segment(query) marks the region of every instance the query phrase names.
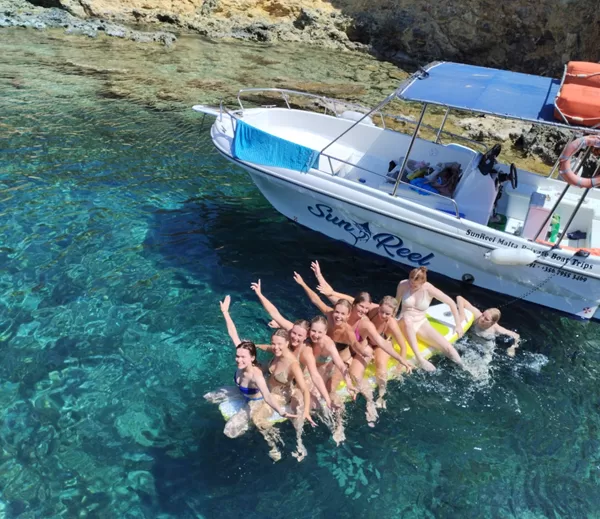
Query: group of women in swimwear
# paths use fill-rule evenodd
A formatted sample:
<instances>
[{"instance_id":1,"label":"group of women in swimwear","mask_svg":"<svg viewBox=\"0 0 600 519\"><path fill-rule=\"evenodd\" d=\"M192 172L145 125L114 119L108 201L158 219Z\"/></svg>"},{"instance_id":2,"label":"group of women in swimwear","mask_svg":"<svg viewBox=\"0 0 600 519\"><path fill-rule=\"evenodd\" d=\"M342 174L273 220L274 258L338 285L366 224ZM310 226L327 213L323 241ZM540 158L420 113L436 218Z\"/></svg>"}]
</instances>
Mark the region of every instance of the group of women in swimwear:
<instances>
[{"instance_id":1,"label":"group of women in swimwear","mask_svg":"<svg viewBox=\"0 0 600 519\"><path fill-rule=\"evenodd\" d=\"M343 404L336 391L343 380L350 395L354 398L360 393L365 397L367 422L373 427L378 417L377 409L384 408L390 356L397 361L397 373L410 373L414 366L407 361L406 342L413 351L417 367L429 371L437 369L419 352L418 341L423 341L458 364L462 364L460 354L427 320L426 313L433 298L447 304L453 315L459 338L463 335L461 323L465 323L465 308L474 314L473 332L487 339L502 334L512 336L516 343L507 352L513 355L520 336L498 325L500 311L496 309L479 310L459 295L457 302L428 282L425 267L413 268L408 278L398 284L395 297L386 295L379 303L374 303L367 292L360 292L354 297L336 292L325 279L318 262L310 264L318 282L317 290L331 301L329 306L308 286L299 274L294 273L294 278L322 314L309 320L288 321L263 294L260 280L250 286L273 321L268 324L275 329L268 346L240 339L230 313L230 296L226 297L220 304L229 335L236 348L235 391L247 402L226 424L224 432L228 437L236 437L244 433L252 421L264 436L271 449L269 454L275 461L282 457L277 444L280 440L271 418L274 411L283 417L291 419L296 430L297 448L294 455L300 462L306 454L301 435L304 421L316 426L311 414L317 412L330 427L337 443L344 440L342 421ZM364 377L365 369L374 360L378 393L376 401L371 387ZM257 363L257 348L272 352L273 357L265 368ZM235 395L225 390L206 394L207 399L216 403ZM391 342L392 338L401 349L398 353Z\"/></svg>"}]
</instances>

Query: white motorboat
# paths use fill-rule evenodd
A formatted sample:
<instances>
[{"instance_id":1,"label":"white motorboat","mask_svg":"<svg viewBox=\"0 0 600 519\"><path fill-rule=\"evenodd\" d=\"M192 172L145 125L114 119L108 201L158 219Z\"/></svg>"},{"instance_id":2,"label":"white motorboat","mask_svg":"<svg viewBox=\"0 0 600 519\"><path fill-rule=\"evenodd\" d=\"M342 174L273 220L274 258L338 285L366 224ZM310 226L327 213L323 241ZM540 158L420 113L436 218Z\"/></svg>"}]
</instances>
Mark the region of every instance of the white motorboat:
<instances>
[{"instance_id":1,"label":"white motorboat","mask_svg":"<svg viewBox=\"0 0 600 519\"><path fill-rule=\"evenodd\" d=\"M348 109L348 103L285 89L244 89L238 95L239 108L194 106L194 110L217 117L210 130L215 147L224 157L248 171L258 188L276 209L291 220L330 237L410 266L426 266L432 271L506 295L562 311L582 319L600 319L600 193L593 180L576 177L591 150L581 138L566 148L573 157L563 157L545 177L497 161L498 147L487 150L480 144L445 132L443 128L450 110L456 109L570 129L574 135L600 135L600 130L561 123L553 118L554 101L561 80L486 68L445 62L431 64L402 83L397 90L371 110ZM402 118L383 114L383 107L397 99L422 103L422 109L412 136L386 128L385 120ZM432 141L418 137L429 105L445 106L445 116ZM281 94L286 106L243 107L242 96L257 91ZM307 95L324 108L324 113L289 107L290 95ZM551 178L559 170L567 180ZM586 188L571 186L581 179ZM454 142L443 143L449 134Z\"/></svg>"}]
</instances>

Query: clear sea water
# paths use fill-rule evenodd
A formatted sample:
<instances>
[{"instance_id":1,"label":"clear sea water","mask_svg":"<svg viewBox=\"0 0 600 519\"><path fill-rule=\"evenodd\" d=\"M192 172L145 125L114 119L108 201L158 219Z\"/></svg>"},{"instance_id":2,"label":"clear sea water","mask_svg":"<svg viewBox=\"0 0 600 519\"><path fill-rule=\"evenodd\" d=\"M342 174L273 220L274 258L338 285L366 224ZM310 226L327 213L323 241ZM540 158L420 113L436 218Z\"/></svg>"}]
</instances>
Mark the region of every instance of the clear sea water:
<instances>
[{"instance_id":1,"label":"clear sea water","mask_svg":"<svg viewBox=\"0 0 600 519\"><path fill-rule=\"evenodd\" d=\"M268 47L182 38L173 49L20 30L0 32L4 58L0 69L0 517L189 518L379 517L384 518L600 518L600 327L578 323L539 308L514 305L505 311L504 325L518 329L526 341L514 360L500 350L490 354L465 341L462 346L469 368L466 374L440 358L435 375L417 374L391 386L387 409L374 429L366 426L363 402L348 409L345 443L336 448L324 425L305 434L308 457L300 464L290 455L295 439L290 424L282 425L284 460L273 464L262 437L254 430L235 440L226 439L218 410L201 397L209 390L232 383L233 354L218 307L218 300L231 293L232 313L244 338L268 339L267 320L248 285L261 277L264 291L292 319L316 314L292 279L294 269L310 278L310 260L319 259L332 284L342 290L369 289L377 298L391 292L406 270L396 264L362 253L290 223L269 206L246 175L219 157L189 105L229 96L247 80L249 86L283 85L327 89L367 103L387 91L399 76L392 67L359 55L283 46ZM502 298L472 288L465 295L480 306L501 305ZM465 287L434 277L438 286L455 296Z\"/></svg>"}]
</instances>

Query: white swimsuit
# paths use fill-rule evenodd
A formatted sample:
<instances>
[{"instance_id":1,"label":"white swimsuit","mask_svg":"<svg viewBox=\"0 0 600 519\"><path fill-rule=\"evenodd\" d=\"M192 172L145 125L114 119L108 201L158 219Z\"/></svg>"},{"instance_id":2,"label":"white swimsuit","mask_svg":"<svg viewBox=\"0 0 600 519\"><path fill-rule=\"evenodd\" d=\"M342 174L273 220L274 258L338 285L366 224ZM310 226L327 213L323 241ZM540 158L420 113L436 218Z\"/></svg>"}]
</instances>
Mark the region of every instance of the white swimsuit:
<instances>
[{"instance_id":1,"label":"white swimsuit","mask_svg":"<svg viewBox=\"0 0 600 519\"><path fill-rule=\"evenodd\" d=\"M405 292L402 298L402 303L400 315L400 318L408 322L412 323L415 332L427 321L426 314L432 300L432 298L424 288L421 288L412 294L410 291Z\"/></svg>"}]
</instances>

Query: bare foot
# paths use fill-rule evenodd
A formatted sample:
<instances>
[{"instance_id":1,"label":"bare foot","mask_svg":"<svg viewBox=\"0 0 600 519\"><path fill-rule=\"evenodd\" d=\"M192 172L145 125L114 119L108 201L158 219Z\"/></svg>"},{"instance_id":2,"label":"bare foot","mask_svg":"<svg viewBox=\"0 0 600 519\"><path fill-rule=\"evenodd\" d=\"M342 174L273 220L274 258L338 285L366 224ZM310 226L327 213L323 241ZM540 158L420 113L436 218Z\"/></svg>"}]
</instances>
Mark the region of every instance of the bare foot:
<instances>
[{"instance_id":1,"label":"bare foot","mask_svg":"<svg viewBox=\"0 0 600 519\"><path fill-rule=\"evenodd\" d=\"M436 368L432 363L425 359L423 359L419 364L421 368L425 371L429 372L433 372L436 371Z\"/></svg>"},{"instance_id":2,"label":"bare foot","mask_svg":"<svg viewBox=\"0 0 600 519\"><path fill-rule=\"evenodd\" d=\"M303 446L299 447L297 451L292 454L293 457L297 459L298 462L301 462L305 458L307 454L307 449Z\"/></svg>"},{"instance_id":3,"label":"bare foot","mask_svg":"<svg viewBox=\"0 0 600 519\"><path fill-rule=\"evenodd\" d=\"M511 357L514 357L516 353L516 346L512 345L514 346L509 347L506 351L507 355Z\"/></svg>"},{"instance_id":4,"label":"bare foot","mask_svg":"<svg viewBox=\"0 0 600 519\"><path fill-rule=\"evenodd\" d=\"M274 462L280 461L282 456L280 451L277 448L273 447L269 452L269 456Z\"/></svg>"},{"instance_id":5,"label":"bare foot","mask_svg":"<svg viewBox=\"0 0 600 519\"><path fill-rule=\"evenodd\" d=\"M387 409L387 404L383 397L380 397L376 400L375 405L376 407L380 409Z\"/></svg>"},{"instance_id":6,"label":"bare foot","mask_svg":"<svg viewBox=\"0 0 600 519\"><path fill-rule=\"evenodd\" d=\"M371 400L367 401L366 408L366 416L367 422L370 427L375 427L375 424L378 418L378 413L376 409L375 403Z\"/></svg>"}]
</instances>

